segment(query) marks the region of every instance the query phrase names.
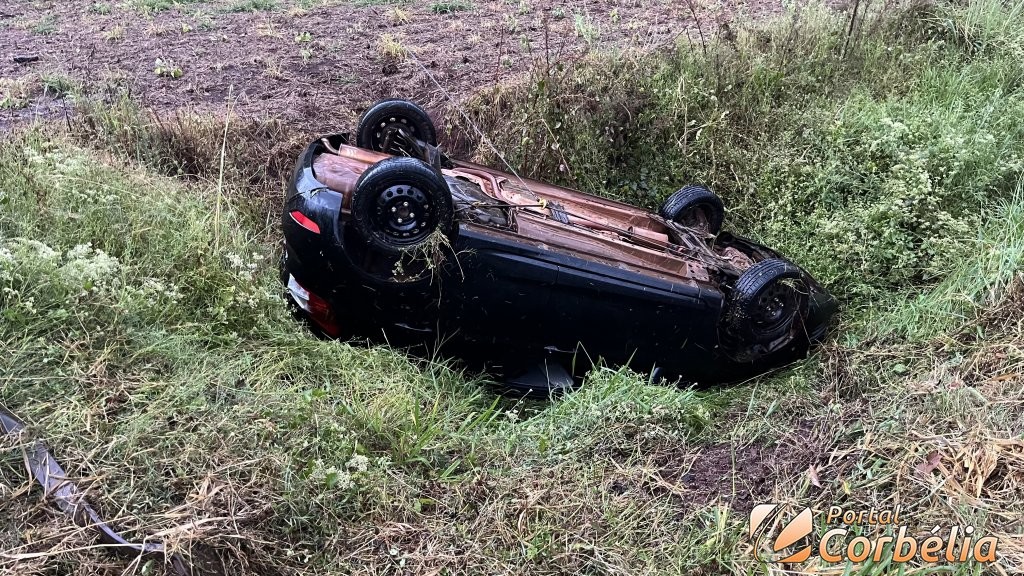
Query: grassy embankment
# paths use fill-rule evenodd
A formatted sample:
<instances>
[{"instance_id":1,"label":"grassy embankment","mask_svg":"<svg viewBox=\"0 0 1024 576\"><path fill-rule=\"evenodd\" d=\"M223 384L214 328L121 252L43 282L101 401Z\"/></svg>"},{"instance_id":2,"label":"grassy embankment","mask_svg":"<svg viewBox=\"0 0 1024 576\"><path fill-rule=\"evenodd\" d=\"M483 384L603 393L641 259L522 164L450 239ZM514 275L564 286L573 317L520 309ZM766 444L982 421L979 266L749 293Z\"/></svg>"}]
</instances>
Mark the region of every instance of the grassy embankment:
<instances>
[{"instance_id":1,"label":"grassy embankment","mask_svg":"<svg viewBox=\"0 0 1024 576\"><path fill-rule=\"evenodd\" d=\"M685 181L707 182L726 198L731 228L777 247L822 279L846 304L838 335L817 356L781 374L726 390L697 391L647 385L642 375L599 369L581 390L549 403L519 404L493 396L473 378L443 365L418 366L396 352L315 340L287 316L278 295L274 214L277 178L293 148L267 146L282 136L274 126L229 125L207 125L191 120L157 126L126 108L92 108L80 121L78 139L37 128L0 144L0 401L41 430L73 476L88 478L92 500L121 528L164 535L175 546L212 553L237 570L263 574L390 573L748 573L773 569L755 562L744 534L745 513L757 502L781 501L816 508L903 505L913 527L966 523L1001 538L1001 569L1020 570L1024 475L1021 258L1024 253L1024 199L1021 186L1024 119L1024 22L1021 5L978 4L895 10L848 27L848 19L812 10L663 56L596 57L495 89L497 115L469 102L475 118L521 170L651 205ZM17 450L4 450L0 465L0 571L13 574L100 573L117 563L29 493ZM885 573L888 565L830 566L812 558L807 571ZM923 567L913 573L977 573L978 566Z\"/></svg>"}]
</instances>

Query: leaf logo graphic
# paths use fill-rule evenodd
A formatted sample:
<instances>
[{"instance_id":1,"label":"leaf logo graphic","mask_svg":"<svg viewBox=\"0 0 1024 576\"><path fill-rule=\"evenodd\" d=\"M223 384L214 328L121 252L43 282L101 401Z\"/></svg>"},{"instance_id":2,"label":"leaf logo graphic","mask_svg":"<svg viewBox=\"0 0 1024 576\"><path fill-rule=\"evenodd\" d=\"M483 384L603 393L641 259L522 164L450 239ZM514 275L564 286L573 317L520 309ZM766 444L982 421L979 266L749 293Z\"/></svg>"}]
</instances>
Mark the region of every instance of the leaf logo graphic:
<instances>
[{"instance_id":1,"label":"leaf logo graphic","mask_svg":"<svg viewBox=\"0 0 1024 576\"><path fill-rule=\"evenodd\" d=\"M772 531L772 527L778 522L781 510L778 504L762 504L754 507L750 516L750 536L754 543L754 554L757 559L763 561L773 561L772 559L764 559L760 557L759 551L762 547L762 542ZM772 551L778 553L794 545L811 534L813 526L813 514L809 508L804 508L796 517L782 527L781 531L776 535L771 547ZM812 549L809 542L805 547L783 558L774 561L780 563L798 563L806 561L810 557Z\"/></svg>"}]
</instances>

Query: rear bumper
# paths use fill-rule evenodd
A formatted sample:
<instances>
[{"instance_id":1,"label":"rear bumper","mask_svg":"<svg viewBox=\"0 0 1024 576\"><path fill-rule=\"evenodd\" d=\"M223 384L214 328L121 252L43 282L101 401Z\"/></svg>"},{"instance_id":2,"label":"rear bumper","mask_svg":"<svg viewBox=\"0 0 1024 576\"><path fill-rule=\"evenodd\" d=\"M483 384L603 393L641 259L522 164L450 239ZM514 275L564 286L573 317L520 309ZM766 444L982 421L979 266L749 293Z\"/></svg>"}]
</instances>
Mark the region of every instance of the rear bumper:
<instances>
[{"instance_id":1,"label":"rear bumper","mask_svg":"<svg viewBox=\"0 0 1024 576\"><path fill-rule=\"evenodd\" d=\"M324 149L319 141L310 145L297 161L295 169L287 187L284 209L282 213L282 229L288 242L295 242L307 236L312 244L337 239L337 229L344 197L316 179L313 169L313 158ZM313 232L301 222L303 217L313 223L320 232ZM305 248L308 246L298 246L295 248Z\"/></svg>"}]
</instances>

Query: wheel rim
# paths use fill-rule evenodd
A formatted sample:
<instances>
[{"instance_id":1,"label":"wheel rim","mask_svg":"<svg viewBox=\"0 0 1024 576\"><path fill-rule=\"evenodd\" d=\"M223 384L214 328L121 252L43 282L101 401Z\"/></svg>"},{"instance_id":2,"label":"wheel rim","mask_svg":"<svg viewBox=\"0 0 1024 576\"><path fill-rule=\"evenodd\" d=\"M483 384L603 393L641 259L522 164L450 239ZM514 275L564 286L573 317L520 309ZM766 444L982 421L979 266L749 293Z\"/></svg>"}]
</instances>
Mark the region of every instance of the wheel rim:
<instances>
[{"instance_id":1,"label":"wheel rim","mask_svg":"<svg viewBox=\"0 0 1024 576\"><path fill-rule=\"evenodd\" d=\"M392 243L402 245L411 245L420 242L432 232L430 222L432 214L428 197L417 187L406 185L396 185L384 189L377 197L374 219L374 228Z\"/></svg>"},{"instance_id":2,"label":"wheel rim","mask_svg":"<svg viewBox=\"0 0 1024 576\"><path fill-rule=\"evenodd\" d=\"M772 283L758 297L755 311L751 319L756 329L762 333L768 333L783 327L792 321L798 311L799 305L797 292L795 288L781 281Z\"/></svg>"},{"instance_id":3,"label":"wheel rim","mask_svg":"<svg viewBox=\"0 0 1024 576\"><path fill-rule=\"evenodd\" d=\"M679 223L686 227L700 230L708 234L711 229L711 209L703 205L698 205L691 208L679 216Z\"/></svg>"},{"instance_id":4,"label":"wheel rim","mask_svg":"<svg viewBox=\"0 0 1024 576\"><path fill-rule=\"evenodd\" d=\"M418 132L414 123L407 117L396 115L390 115L377 122L374 128L372 147L387 153L395 153L409 155L410 148L403 135L418 138ZM384 149L385 141L391 144Z\"/></svg>"}]
</instances>

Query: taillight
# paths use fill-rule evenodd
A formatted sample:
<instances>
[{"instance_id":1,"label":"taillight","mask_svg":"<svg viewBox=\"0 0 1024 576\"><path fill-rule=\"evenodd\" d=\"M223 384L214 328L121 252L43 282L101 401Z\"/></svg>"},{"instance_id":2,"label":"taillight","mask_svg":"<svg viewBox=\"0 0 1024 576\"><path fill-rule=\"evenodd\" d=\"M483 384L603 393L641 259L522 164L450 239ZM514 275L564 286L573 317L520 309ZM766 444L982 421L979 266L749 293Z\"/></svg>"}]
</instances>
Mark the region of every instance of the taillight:
<instances>
[{"instance_id":1,"label":"taillight","mask_svg":"<svg viewBox=\"0 0 1024 576\"><path fill-rule=\"evenodd\" d=\"M320 234L320 228L317 223L313 221L301 212L296 210L289 213L294 221L304 228L316 234Z\"/></svg>"},{"instance_id":2,"label":"taillight","mask_svg":"<svg viewBox=\"0 0 1024 576\"><path fill-rule=\"evenodd\" d=\"M317 324L328 336L337 337L340 333L340 329L334 317L333 311L328 302L300 285L293 276L289 275L287 288L292 298L298 306L308 314L311 320Z\"/></svg>"}]
</instances>

